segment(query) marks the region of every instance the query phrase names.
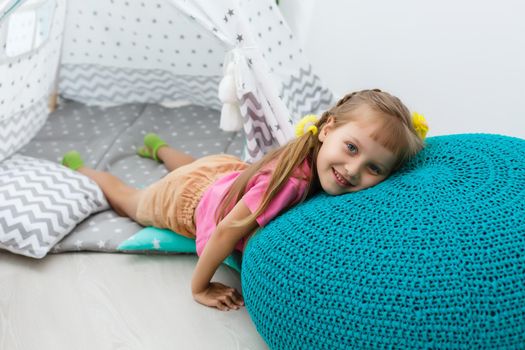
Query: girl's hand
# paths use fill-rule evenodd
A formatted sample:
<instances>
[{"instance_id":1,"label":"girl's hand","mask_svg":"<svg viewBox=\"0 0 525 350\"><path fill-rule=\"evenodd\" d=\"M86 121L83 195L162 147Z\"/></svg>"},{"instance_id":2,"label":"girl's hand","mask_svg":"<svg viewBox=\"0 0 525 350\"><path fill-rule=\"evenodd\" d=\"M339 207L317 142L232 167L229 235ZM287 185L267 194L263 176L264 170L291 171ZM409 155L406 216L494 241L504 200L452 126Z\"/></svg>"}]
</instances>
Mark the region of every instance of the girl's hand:
<instances>
[{"instance_id":1,"label":"girl's hand","mask_svg":"<svg viewBox=\"0 0 525 350\"><path fill-rule=\"evenodd\" d=\"M194 293L193 294L194 299L198 302L204 305L217 308L222 311L229 311L231 308L236 310L240 307L244 305L243 299L240 293L236 289L232 288L220 283L215 282L211 282L206 289L200 292Z\"/></svg>"}]
</instances>

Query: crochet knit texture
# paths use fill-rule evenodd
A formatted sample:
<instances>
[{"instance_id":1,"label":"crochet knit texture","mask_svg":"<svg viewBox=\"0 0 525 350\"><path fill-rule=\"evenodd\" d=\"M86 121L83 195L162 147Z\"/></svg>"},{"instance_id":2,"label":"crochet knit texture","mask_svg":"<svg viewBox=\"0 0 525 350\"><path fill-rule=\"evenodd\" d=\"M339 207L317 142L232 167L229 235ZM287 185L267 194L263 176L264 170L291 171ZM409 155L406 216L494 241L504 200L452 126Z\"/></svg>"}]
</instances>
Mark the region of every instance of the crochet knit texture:
<instances>
[{"instance_id":1,"label":"crochet knit texture","mask_svg":"<svg viewBox=\"0 0 525 350\"><path fill-rule=\"evenodd\" d=\"M258 232L250 241L245 251L242 272L243 292L248 311L259 332L272 349L421 349L524 349L525 340L525 140L498 135L478 134L462 134L429 138L425 149L414 159L384 182L364 191L335 197L320 194L284 213Z\"/></svg>"}]
</instances>

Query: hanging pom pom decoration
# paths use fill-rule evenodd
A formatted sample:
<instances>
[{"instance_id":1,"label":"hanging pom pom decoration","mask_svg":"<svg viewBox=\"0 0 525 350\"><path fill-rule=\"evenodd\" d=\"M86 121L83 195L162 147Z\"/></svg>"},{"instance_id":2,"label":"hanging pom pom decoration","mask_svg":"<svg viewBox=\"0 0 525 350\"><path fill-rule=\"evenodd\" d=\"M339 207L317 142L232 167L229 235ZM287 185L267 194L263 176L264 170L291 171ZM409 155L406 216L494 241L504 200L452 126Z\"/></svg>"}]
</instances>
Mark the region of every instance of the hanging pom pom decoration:
<instances>
[{"instance_id":1,"label":"hanging pom pom decoration","mask_svg":"<svg viewBox=\"0 0 525 350\"><path fill-rule=\"evenodd\" d=\"M243 125L243 121L236 93L236 88L234 68L234 63L230 62L227 67L225 74L219 85L218 92L218 96L223 104L221 111L220 128L225 131L237 131L241 129Z\"/></svg>"},{"instance_id":2,"label":"hanging pom pom decoration","mask_svg":"<svg viewBox=\"0 0 525 350\"><path fill-rule=\"evenodd\" d=\"M315 125L317 123L318 119L316 115L312 114L305 115L297 124L295 129L295 133L297 137L301 137L302 136L306 133L311 131L313 135L317 135L318 129Z\"/></svg>"},{"instance_id":3,"label":"hanging pom pom decoration","mask_svg":"<svg viewBox=\"0 0 525 350\"><path fill-rule=\"evenodd\" d=\"M421 139L424 140L426 137L427 133L429 129L428 124L426 120L423 115L416 112L412 112L412 123L414 127L415 130Z\"/></svg>"}]
</instances>

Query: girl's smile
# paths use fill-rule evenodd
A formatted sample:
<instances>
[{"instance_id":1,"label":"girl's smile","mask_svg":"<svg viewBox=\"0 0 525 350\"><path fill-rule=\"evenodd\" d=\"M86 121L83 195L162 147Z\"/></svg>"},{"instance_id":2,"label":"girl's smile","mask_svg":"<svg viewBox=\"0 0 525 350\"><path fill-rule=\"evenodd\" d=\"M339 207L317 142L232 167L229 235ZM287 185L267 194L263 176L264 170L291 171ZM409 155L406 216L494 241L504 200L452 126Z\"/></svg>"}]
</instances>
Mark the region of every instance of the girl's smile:
<instances>
[{"instance_id":1,"label":"girl's smile","mask_svg":"<svg viewBox=\"0 0 525 350\"><path fill-rule=\"evenodd\" d=\"M353 186L349 181L345 179L343 175L342 175L333 168L332 168L334 176L337 182L343 187L349 187Z\"/></svg>"},{"instance_id":2,"label":"girl's smile","mask_svg":"<svg viewBox=\"0 0 525 350\"><path fill-rule=\"evenodd\" d=\"M384 180L390 173L396 161L394 153L387 149L369 136L381 126L377 123L366 123L360 120L373 120L372 116L366 114L375 113L368 105L363 105L354 110L363 118L337 127L332 117L322 128L318 136L322 144L317 157L317 171L320 184L326 193L333 195L359 191L373 186Z\"/></svg>"}]
</instances>

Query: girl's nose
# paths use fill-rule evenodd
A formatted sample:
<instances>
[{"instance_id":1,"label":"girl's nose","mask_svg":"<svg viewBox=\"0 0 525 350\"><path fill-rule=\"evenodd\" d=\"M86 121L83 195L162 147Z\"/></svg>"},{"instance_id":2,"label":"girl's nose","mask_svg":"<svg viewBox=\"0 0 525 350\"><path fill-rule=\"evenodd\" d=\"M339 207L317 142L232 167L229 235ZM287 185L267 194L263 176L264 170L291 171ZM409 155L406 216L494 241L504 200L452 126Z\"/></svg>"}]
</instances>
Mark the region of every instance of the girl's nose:
<instances>
[{"instance_id":1,"label":"girl's nose","mask_svg":"<svg viewBox=\"0 0 525 350\"><path fill-rule=\"evenodd\" d=\"M349 163L345 165L346 176L351 179L353 184L355 185L356 183L356 181L358 181L360 177L360 173L359 169L360 169L359 165L357 163L353 163L351 164Z\"/></svg>"}]
</instances>

